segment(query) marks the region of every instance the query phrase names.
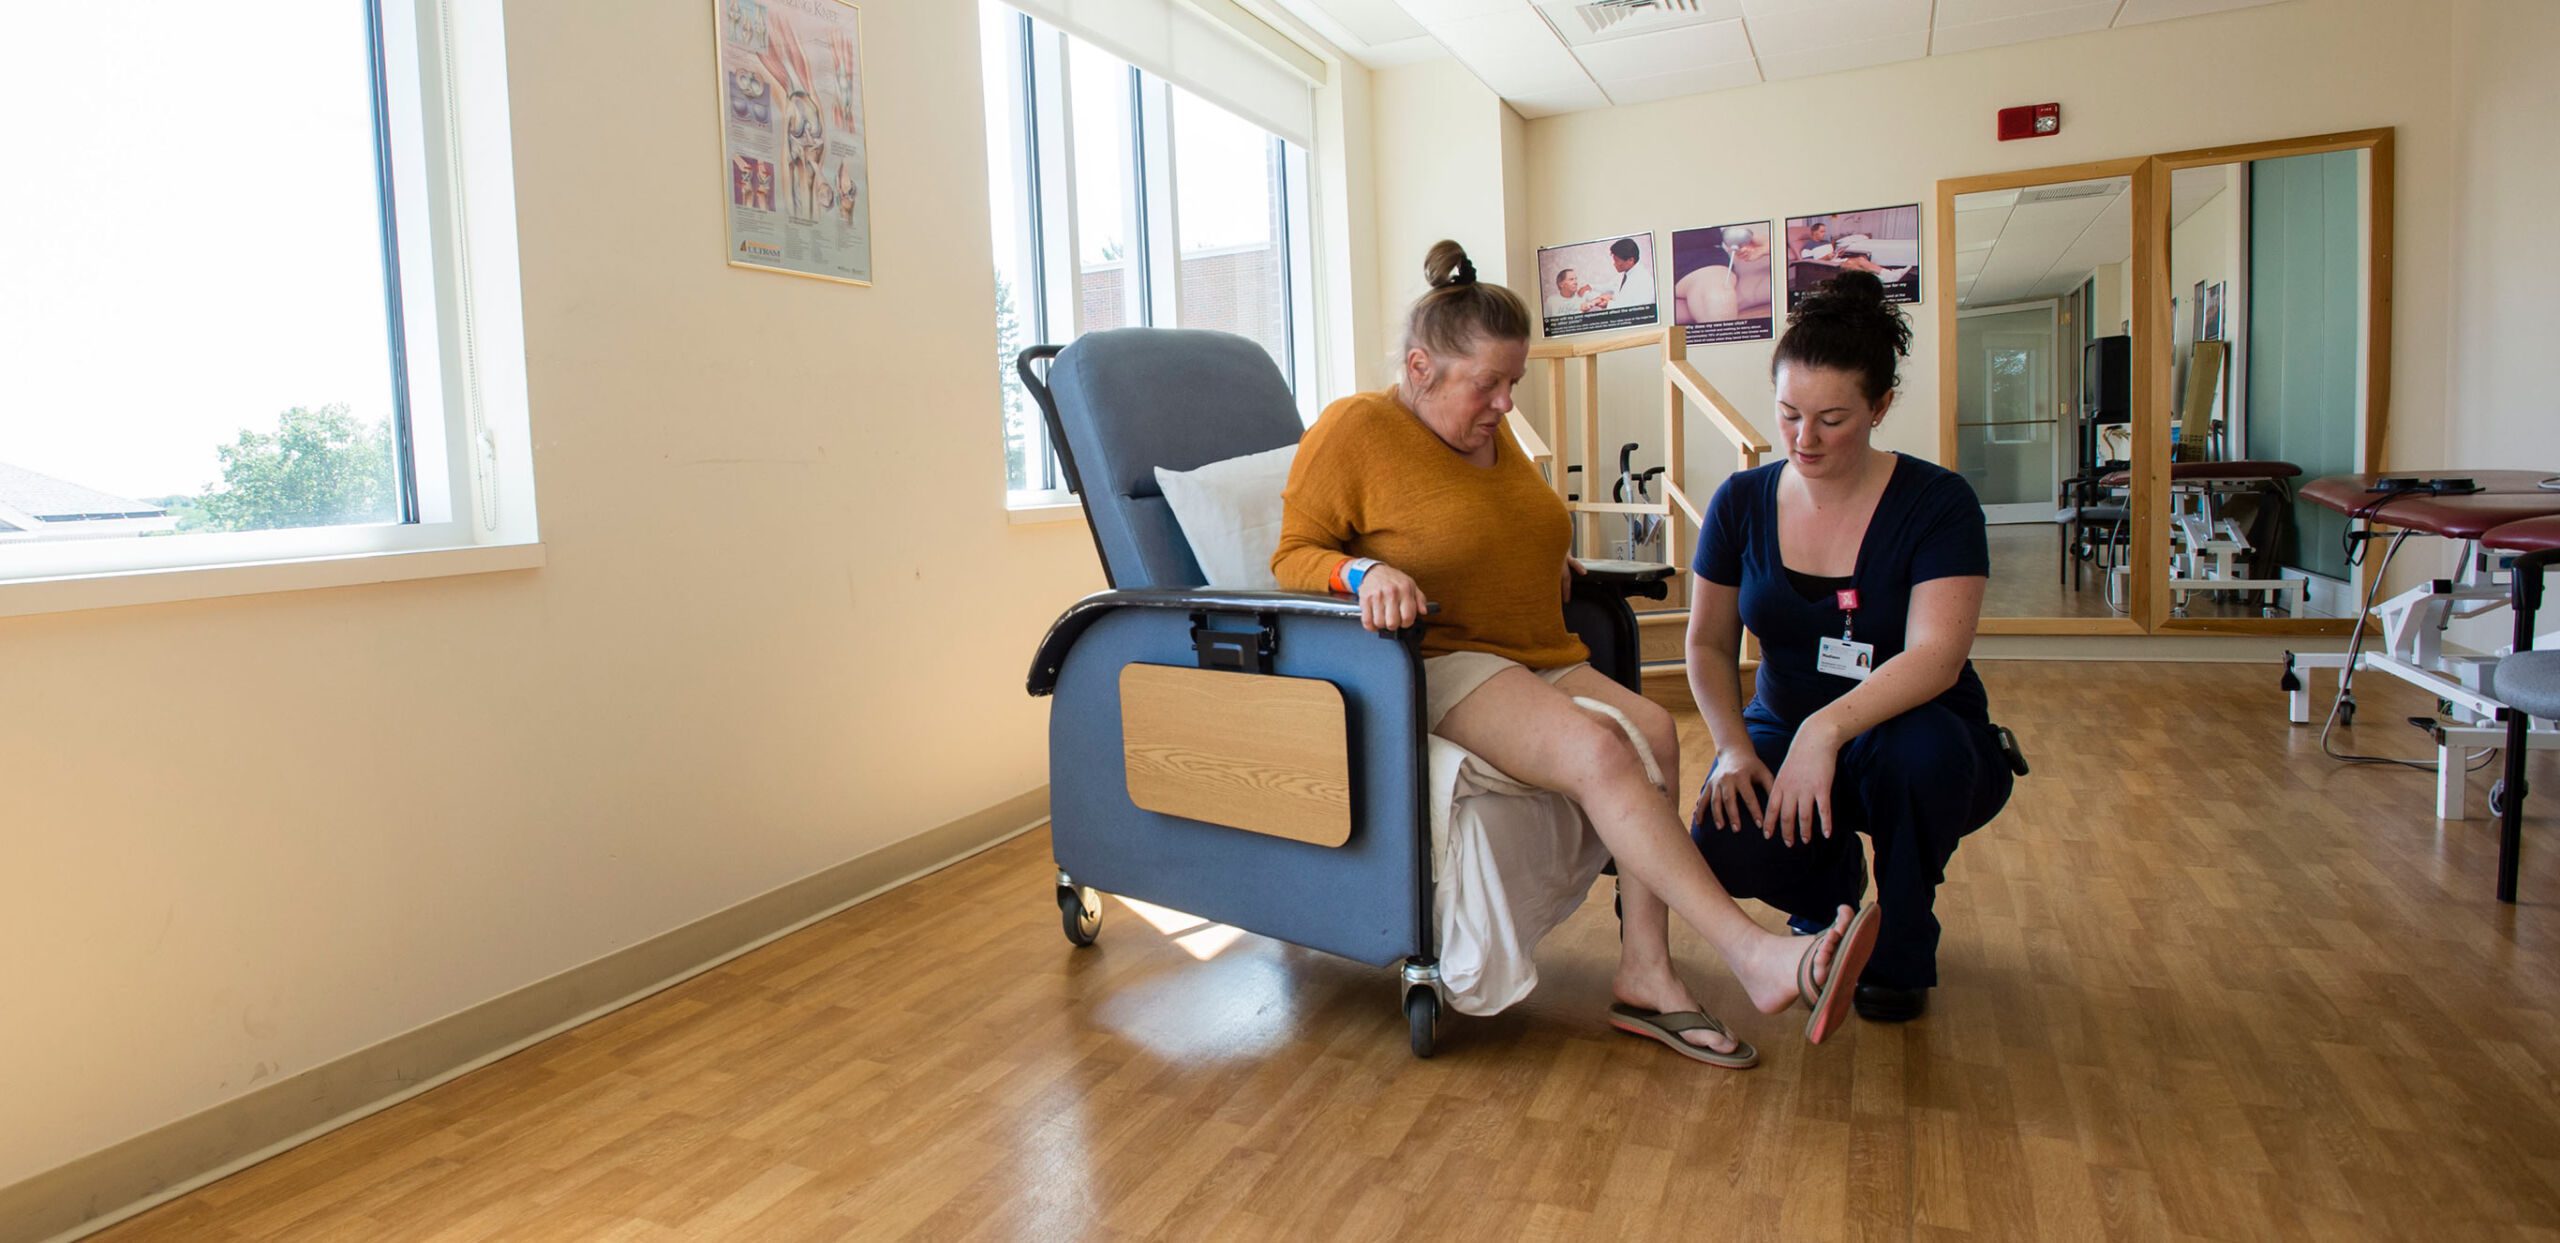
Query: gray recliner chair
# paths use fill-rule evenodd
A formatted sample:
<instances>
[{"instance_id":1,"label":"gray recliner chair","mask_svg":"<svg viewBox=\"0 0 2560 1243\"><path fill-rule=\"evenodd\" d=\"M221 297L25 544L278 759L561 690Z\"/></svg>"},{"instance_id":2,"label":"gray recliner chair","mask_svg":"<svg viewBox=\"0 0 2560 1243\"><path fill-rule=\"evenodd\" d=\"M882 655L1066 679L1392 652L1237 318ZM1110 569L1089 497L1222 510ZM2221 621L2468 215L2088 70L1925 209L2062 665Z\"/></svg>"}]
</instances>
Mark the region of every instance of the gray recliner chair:
<instances>
[{"instance_id":1,"label":"gray recliner chair","mask_svg":"<svg viewBox=\"0 0 2560 1243\"><path fill-rule=\"evenodd\" d=\"M1044 415L1069 488L1079 494L1111 589L1080 601L1059 617L1039 647L1028 680L1030 694L1052 697L1050 773L1057 900L1068 940L1089 946L1100 929L1099 892L1112 892L1376 966L1401 963L1413 1052L1430 1056L1439 1013L1420 631L1368 633L1352 597L1209 588L1154 475L1295 444L1303 429L1292 394L1268 354L1248 339L1215 332L1134 328L1090 333L1067 347L1040 345L1021 354L1016 368ZM1138 664L1213 671L1226 678L1319 679L1339 691L1344 718L1351 832L1339 845L1322 845L1145 809L1133 798L1124 735L1123 673ZM1591 649L1595 666L1632 689L1640 686L1640 650L1629 595L1665 597L1672 567L1608 564L1576 579L1565 621Z\"/></svg>"}]
</instances>

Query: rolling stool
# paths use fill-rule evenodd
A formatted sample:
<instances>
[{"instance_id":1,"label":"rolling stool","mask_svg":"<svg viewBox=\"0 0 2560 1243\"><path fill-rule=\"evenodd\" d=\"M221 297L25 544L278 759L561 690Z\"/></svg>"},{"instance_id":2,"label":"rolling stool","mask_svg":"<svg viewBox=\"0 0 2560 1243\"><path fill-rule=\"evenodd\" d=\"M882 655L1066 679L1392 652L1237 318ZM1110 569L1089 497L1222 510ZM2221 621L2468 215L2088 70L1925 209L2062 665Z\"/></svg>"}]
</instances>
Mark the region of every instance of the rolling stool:
<instances>
[{"instance_id":1,"label":"rolling stool","mask_svg":"<svg viewBox=\"0 0 2560 1243\"><path fill-rule=\"evenodd\" d=\"M2526 765L2531 718L2560 719L2560 650L2534 650L2536 613L2543 592L2543 569L2560 559L2560 517L2526 519L2491 529L2479 539L2484 548L2522 553L2512 564L2513 653L2501 659L2490 676L2491 695L2507 706L2504 714L2508 731L2503 779L2492 789L2491 807L2501 820L2497 899L2512 905L2516 900L2521 831L2521 808L2527 792Z\"/></svg>"}]
</instances>

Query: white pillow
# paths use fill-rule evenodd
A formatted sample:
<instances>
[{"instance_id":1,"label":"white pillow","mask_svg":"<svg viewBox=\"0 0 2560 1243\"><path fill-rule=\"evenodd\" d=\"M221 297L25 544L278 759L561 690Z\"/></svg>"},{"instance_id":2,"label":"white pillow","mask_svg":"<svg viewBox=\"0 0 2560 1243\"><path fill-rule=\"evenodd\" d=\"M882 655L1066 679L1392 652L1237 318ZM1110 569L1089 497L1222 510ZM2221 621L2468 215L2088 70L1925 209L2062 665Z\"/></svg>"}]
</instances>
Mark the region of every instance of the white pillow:
<instances>
[{"instance_id":1,"label":"white pillow","mask_svg":"<svg viewBox=\"0 0 2560 1243\"><path fill-rule=\"evenodd\" d=\"M1282 493L1298 446L1292 446L1221 461L1183 472L1155 468L1155 478L1211 587L1235 589L1276 589L1278 584L1269 567L1282 530Z\"/></svg>"}]
</instances>

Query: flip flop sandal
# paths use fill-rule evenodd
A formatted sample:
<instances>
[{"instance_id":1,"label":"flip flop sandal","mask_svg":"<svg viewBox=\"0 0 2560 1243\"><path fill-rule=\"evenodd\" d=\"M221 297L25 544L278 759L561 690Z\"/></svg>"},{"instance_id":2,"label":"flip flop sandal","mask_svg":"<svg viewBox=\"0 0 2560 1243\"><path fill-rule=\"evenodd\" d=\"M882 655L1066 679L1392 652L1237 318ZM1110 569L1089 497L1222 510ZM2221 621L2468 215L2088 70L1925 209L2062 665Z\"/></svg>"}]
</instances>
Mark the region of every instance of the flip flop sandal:
<instances>
[{"instance_id":1,"label":"flip flop sandal","mask_svg":"<svg viewBox=\"0 0 2560 1243\"><path fill-rule=\"evenodd\" d=\"M1619 1031L1658 1041L1684 1056L1711 1065L1731 1069L1747 1069L1757 1064L1757 1053L1753 1046L1733 1035L1718 1019L1699 1011L1658 1012L1615 1002L1610 1008L1610 1024ZM1734 1040L1736 1048L1729 1052L1722 1052L1684 1039L1684 1033L1705 1030Z\"/></svg>"},{"instance_id":2,"label":"flip flop sandal","mask_svg":"<svg viewBox=\"0 0 2560 1243\"><path fill-rule=\"evenodd\" d=\"M1817 990L1811 979L1821 941L1815 938L1801 957L1798 974L1799 1002L1813 1011L1804 1032L1809 1043L1819 1044L1836 1028L1847 1010L1854 992L1853 982L1859 977L1873 950L1880 930L1876 920L1880 907L1871 903L1856 911L1841 940L1831 973Z\"/></svg>"}]
</instances>

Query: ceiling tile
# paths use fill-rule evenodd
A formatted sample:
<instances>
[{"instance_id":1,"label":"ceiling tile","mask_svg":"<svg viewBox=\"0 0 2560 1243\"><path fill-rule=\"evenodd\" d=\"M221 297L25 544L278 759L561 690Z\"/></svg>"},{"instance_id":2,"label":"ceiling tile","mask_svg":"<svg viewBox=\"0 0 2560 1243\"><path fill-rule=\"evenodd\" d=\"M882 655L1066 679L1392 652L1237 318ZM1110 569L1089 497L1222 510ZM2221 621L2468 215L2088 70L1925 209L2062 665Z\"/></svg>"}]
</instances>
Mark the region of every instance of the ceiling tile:
<instances>
[{"instance_id":1,"label":"ceiling tile","mask_svg":"<svg viewBox=\"0 0 2560 1243\"><path fill-rule=\"evenodd\" d=\"M1717 65L1751 61L1754 51L1739 18L1715 23L1671 29L1648 35L1583 45L1571 50L1592 77L1606 85L1620 80L1670 75Z\"/></svg>"},{"instance_id":2,"label":"ceiling tile","mask_svg":"<svg viewBox=\"0 0 2560 1243\"><path fill-rule=\"evenodd\" d=\"M1530 0L1397 0L1411 18L1427 28L1455 21L1464 21L1516 12L1530 12Z\"/></svg>"},{"instance_id":3,"label":"ceiling tile","mask_svg":"<svg viewBox=\"0 0 2560 1243\"><path fill-rule=\"evenodd\" d=\"M1739 18L1743 15L1741 0L1684 0L1690 7L1617 8L1597 10L1583 0L1535 0L1538 8L1568 46L1577 46L1620 38L1641 38L1672 29Z\"/></svg>"},{"instance_id":4,"label":"ceiling tile","mask_svg":"<svg viewBox=\"0 0 2560 1243\"><path fill-rule=\"evenodd\" d=\"M1364 64L1374 68L1386 68L1447 58L1451 54L1438 41L1426 35L1362 49L1357 57Z\"/></svg>"},{"instance_id":5,"label":"ceiling tile","mask_svg":"<svg viewBox=\"0 0 2560 1243\"><path fill-rule=\"evenodd\" d=\"M2076 284L2079 278L2098 267L2120 262L2130 257L2132 248L2131 194L2118 196L2083 232L2080 238L2057 259L2049 275L2048 286Z\"/></svg>"},{"instance_id":6,"label":"ceiling tile","mask_svg":"<svg viewBox=\"0 0 2560 1243\"><path fill-rule=\"evenodd\" d=\"M1937 0L1933 9L1932 23L1939 28L2027 16L2058 10L2088 7L2102 3L2111 19L2122 0Z\"/></svg>"},{"instance_id":7,"label":"ceiling tile","mask_svg":"<svg viewBox=\"0 0 2560 1243\"><path fill-rule=\"evenodd\" d=\"M1815 49L1878 42L1889 36L1928 31L1930 23L1930 0L1840 0L1834 3L1792 11L1750 14L1745 20L1752 40L1760 55L1801 53Z\"/></svg>"},{"instance_id":8,"label":"ceiling tile","mask_svg":"<svg viewBox=\"0 0 2560 1243\"><path fill-rule=\"evenodd\" d=\"M1281 0L1288 7L1312 6L1329 16L1365 46L1380 46L1424 35L1423 27L1392 0Z\"/></svg>"},{"instance_id":9,"label":"ceiling tile","mask_svg":"<svg viewBox=\"0 0 2560 1243\"><path fill-rule=\"evenodd\" d=\"M1965 209L1961 207L1956 213L1956 244L1959 253L1988 249L1996 241L2010 214L2008 205L1975 209Z\"/></svg>"},{"instance_id":10,"label":"ceiling tile","mask_svg":"<svg viewBox=\"0 0 2560 1243\"><path fill-rule=\"evenodd\" d=\"M2101 196L2037 201L2037 194L2064 186L2031 187L2022 197L2017 191L2004 192L2018 199L2013 209L1973 205L1971 195L1959 200L1957 274L1974 271L1977 281L1962 297L1966 305L1979 306L2052 296L2074 286L2090 269L2124 259L2130 252L2130 195L2126 178L2103 182L2067 183L2070 188L2102 187Z\"/></svg>"},{"instance_id":11,"label":"ceiling tile","mask_svg":"<svg viewBox=\"0 0 2560 1243\"><path fill-rule=\"evenodd\" d=\"M2181 224L2230 186L2236 169L2235 165L2211 165L2174 170L2171 179L2171 222L2173 226Z\"/></svg>"},{"instance_id":12,"label":"ceiling tile","mask_svg":"<svg viewBox=\"0 0 2560 1243\"><path fill-rule=\"evenodd\" d=\"M1756 20L1766 15L1796 13L1829 6L1841 0L1741 0L1745 17Z\"/></svg>"},{"instance_id":13,"label":"ceiling tile","mask_svg":"<svg viewBox=\"0 0 2560 1243\"><path fill-rule=\"evenodd\" d=\"M1534 9L1522 5L1499 15L1430 26L1431 33L1492 90L1505 98L1564 90L1591 79Z\"/></svg>"},{"instance_id":14,"label":"ceiling tile","mask_svg":"<svg viewBox=\"0 0 2560 1243\"><path fill-rule=\"evenodd\" d=\"M1607 80L1603 85L1608 101L1621 105L1630 105L1756 84L1762 81L1757 63L1746 60L1719 65L1712 65L1673 74Z\"/></svg>"},{"instance_id":15,"label":"ceiling tile","mask_svg":"<svg viewBox=\"0 0 2560 1243\"><path fill-rule=\"evenodd\" d=\"M1932 54L1951 54L2105 29L2117 6L2114 0L2101 3L2012 17L1952 25L1942 23L1934 31L1931 46Z\"/></svg>"},{"instance_id":16,"label":"ceiling tile","mask_svg":"<svg viewBox=\"0 0 2560 1243\"><path fill-rule=\"evenodd\" d=\"M2276 3L2282 0L2127 0L2115 20L2115 26L2127 26L2168 20Z\"/></svg>"},{"instance_id":17,"label":"ceiling tile","mask_svg":"<svg viewBox=\"0 0 2560 1243\"><path fill-rule=\"evenodd\" d=\"M1922 30L1854 44L1818 48L1800 52L1772 54L1764 46L1759 58L1764 78L1772 81L1820 74L1920 58L1927 53L1928 32Z\"/></svg>"},{"instance_id":18,"label":"ceiling tile","mask_svg":"<svg viewBox=\"0 0 2560 1243\"><path fill-rule=\"evenodd\" d=\"M1586 82L1579 86L1564 90L1510 98L1508 102L1521 116L1532 119L1608 107L1612 101L1597 85Z\"/></svg>"}]
</instances>

